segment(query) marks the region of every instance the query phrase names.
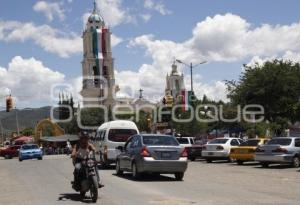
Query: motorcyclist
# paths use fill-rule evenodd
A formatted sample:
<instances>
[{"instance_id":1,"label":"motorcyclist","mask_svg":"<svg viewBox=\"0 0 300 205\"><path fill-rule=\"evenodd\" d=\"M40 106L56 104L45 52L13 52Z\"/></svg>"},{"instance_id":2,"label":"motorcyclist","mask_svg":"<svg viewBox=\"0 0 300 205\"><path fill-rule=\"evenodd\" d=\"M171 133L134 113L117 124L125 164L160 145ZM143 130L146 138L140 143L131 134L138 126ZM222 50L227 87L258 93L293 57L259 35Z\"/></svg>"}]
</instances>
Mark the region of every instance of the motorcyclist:
<instances>
[{"instance_id":1,"label":"motorcyclist","mask_svg":"<svg viewBox=\"0 0 300 205\"><path fill-rule=\"evenodd\" d=\"M81 168L81 159L82 159L86 156L87 156L90 151L95 151L95 147L89 142L89 135L87 132L83 131L79 133L79 143L75 145L75 146L72 151L71 158L72 156L74 167L75 165L74 176L74 181L73 185L76 186L78 182L78 174ZM100 177L99 175L97 165L96 168L96 174L98 182L98 187L100 188L104 187L104 185L100 183Z\"/></svg>"}]
</instances>

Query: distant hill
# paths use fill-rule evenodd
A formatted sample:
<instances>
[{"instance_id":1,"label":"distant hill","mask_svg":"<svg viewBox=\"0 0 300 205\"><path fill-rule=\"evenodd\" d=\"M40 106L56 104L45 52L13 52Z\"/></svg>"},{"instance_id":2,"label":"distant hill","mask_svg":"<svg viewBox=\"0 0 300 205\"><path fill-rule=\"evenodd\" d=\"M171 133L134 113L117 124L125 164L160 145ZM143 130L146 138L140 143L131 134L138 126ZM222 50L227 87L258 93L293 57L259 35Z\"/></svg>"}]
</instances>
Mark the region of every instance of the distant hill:
<instances>
[{"instance_id":1,"label":"distant hill","mask_svg":"<svg viewBox=\"0 0 300 205\"><path fill-rule=\"evenodd\" d=\"M5 133L15 132L17 130L16 121L16 113L17 111L19 125L19 129L20 131L24 129L25 128L30 128L30 127L34 128L37 122L43 119L51 117L50 116L50 112L51 108L52 107L48 106L47 107L35 108L29 108L18 110L11 110L13 111L7 113L6 111L0 111L0 119L2 123Z\"/></svg>"}]
</instances>

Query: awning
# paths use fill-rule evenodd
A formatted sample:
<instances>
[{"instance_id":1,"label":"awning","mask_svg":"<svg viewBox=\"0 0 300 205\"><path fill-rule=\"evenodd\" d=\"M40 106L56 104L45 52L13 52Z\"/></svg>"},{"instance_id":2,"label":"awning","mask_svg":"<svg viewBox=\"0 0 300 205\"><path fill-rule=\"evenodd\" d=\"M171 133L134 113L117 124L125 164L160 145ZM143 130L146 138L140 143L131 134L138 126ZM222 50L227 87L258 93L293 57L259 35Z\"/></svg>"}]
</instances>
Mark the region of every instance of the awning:
<instances>
[{"instance_id":1,"label":"awning","mask_svg":"<svg viewBox=\"0 0 300 205\"><path fill-rule=\"evenodd\" d=\"M33 138L28 136L22 136L14 140L16 142L24 142L33 141Z\"/></svg>"},{"instance_id":2,"label":"awning","mask_svg":"<svg viewBox=\"0 0 300 205\"><path fill-rule=\"evenodd\" d=\"M49 136L41 137L40 140L46 142L67 142L68 140L71 141L78 141L79 139L78 135L62 135L60 136Z\"/></svg>"}]
</instances>

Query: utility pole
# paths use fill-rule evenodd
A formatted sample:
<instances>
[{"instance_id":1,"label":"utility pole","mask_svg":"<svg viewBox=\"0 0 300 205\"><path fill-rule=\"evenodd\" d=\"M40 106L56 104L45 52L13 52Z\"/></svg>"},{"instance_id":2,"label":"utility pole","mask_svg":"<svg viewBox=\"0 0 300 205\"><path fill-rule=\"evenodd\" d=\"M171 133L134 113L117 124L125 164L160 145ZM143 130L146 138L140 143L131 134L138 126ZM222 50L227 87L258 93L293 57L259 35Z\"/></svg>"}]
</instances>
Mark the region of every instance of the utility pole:
<instances>
[{"instance_id":1,"label":"utility pole","mask_svg":"<svg viewBox=\"0 0 300 205\"><path fill-rule=\"evenodd\" d=\"M1 134L1 143L5 142L4 141L4 132L2 122L0 118L0 122Z\"/></svg>"},{"instance_id":2,"label":"utility pole","mask_svg":"<svg viewBox=\"0 0 300 205\"><path fill-rule=\"evenodd\" d=\"M18 112L17 108L15 108L16 116L16 125L17 131L17 135L20 136L19 123L18 116Z\"/></svg>"},{"instance_id":3,"label":"utility pole","mask_svg":"<svg viewBox=\"0 0 300 205\"><path fill-rule=\"evenodd\" d=\"M190 65L190 69L191 81L191 87L192 95L194 93L193 86L193 64L191 61Z\"/></svg>"},{"instance_id":4,"label":"utility pole","mask_svg":"<svg viewBox=\"0 0 300 205\"><path fill-rule=\"evenodd\" d=\"M188 64L178 59L176 59L176 63L177 62L186 66L190 68L191 86L190 84L191 90L191 95L193 99L194 100L188 99L188 101L194 109L195 107L195 102L194 102L196 98L195 98L193 86L193 68L194 68L202 64L204 64L208 61L203 61L195 65L194 66L192 62L189 64ZM192 125L191 130L191 134L192 136L196 133L194 133L195 127L195 117L194 115L192 122L191 127Z\"/></svg>"}]
</instances>

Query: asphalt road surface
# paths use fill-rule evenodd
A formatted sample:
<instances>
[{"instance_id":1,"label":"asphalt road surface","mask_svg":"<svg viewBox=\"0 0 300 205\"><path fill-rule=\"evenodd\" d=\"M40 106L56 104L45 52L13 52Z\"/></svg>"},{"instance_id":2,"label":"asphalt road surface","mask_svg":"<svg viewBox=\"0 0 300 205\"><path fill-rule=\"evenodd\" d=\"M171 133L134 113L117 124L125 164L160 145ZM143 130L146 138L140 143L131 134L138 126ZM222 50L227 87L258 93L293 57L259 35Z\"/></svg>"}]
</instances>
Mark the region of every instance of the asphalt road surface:
<instances>
[{"instance_id":1,"label":"asphalt road surface","mask_svg":"<svg viewBox=\"0 0 300 205\"><path fill-rule=\"evenodd\" d=\"M148 176L140 181L132 181L129 174L122 177L114 176L114 169L101 170L101 176L105 187L100 190L100 195L97 204L108 205L213 205L217 204L228 205L300 205L300 169L290 168L286 166L276 166L266 169L254 164L242 166L226 163L217 163L207 164L204 162L199 161L189 163L189 167L183 182L179 182L175 181L173 175L153 176ZM89 198L82 202L77 193L73 191L70 184L73 168L70 159L65 156L50 156L41 161L31 160L20 162L17 159L9 160L0 159L0 205L63 205L89 203Z\"/></svg>"}]
</instances>

